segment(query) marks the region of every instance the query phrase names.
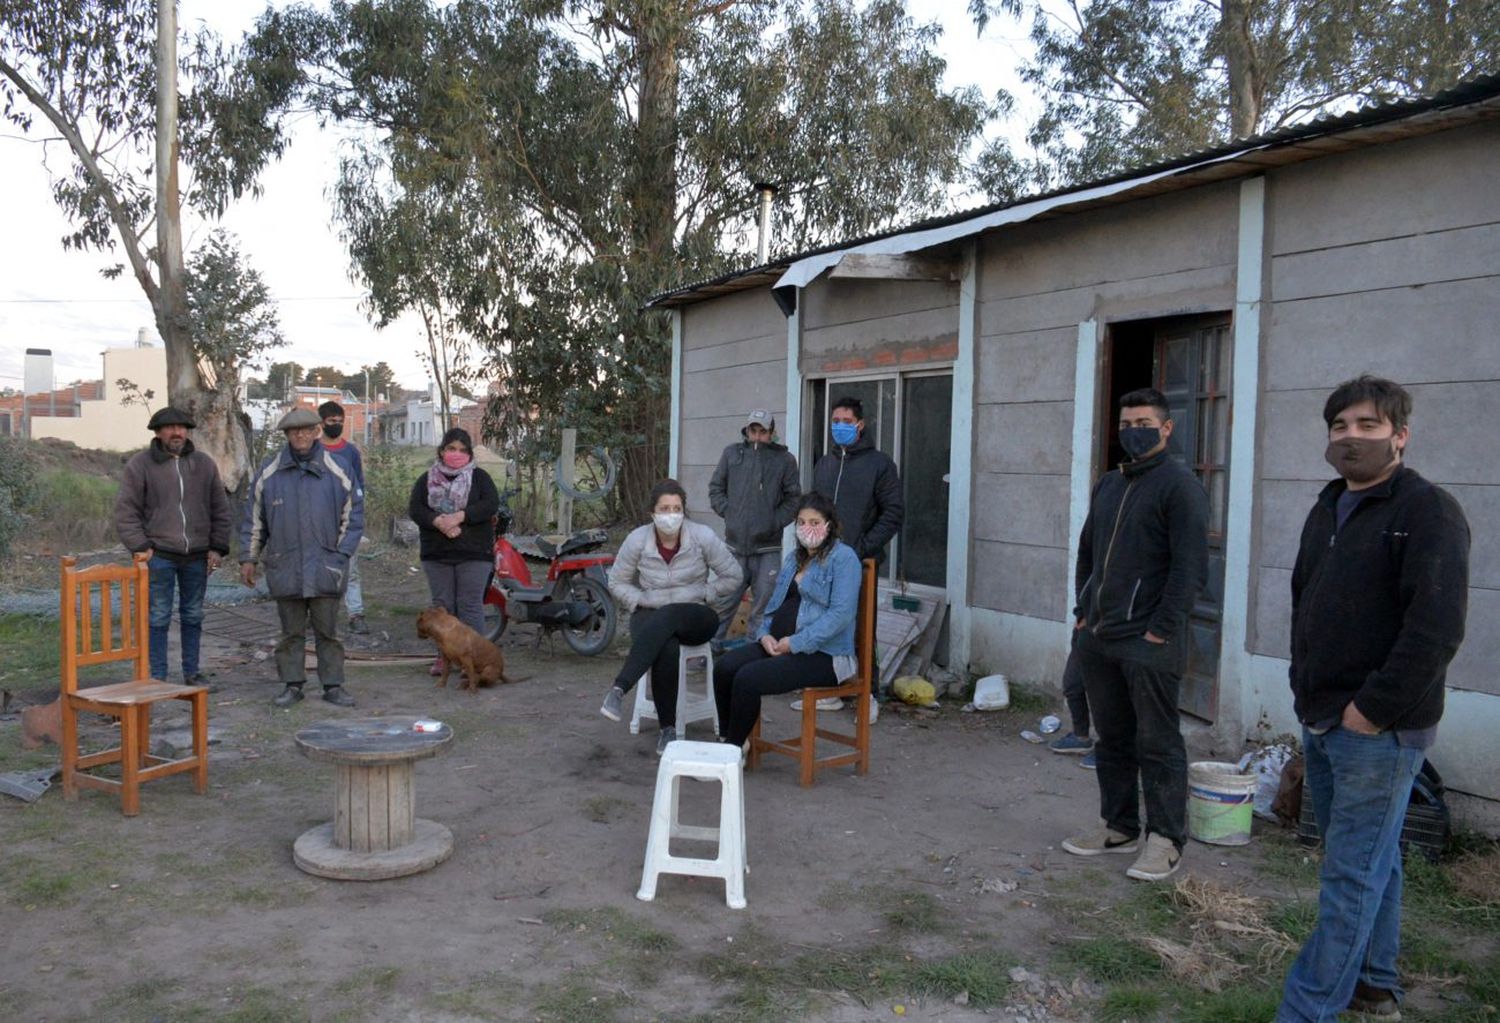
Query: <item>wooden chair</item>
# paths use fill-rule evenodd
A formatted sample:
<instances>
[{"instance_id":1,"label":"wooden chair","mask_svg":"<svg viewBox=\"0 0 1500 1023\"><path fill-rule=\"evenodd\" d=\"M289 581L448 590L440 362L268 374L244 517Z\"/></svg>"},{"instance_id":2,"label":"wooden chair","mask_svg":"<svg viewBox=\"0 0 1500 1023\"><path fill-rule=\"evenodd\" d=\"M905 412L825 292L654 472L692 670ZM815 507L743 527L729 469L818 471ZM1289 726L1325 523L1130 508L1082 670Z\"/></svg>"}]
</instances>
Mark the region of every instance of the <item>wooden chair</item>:
<instances>
[{"instance_id":1,"label":"wooden chair","mask_svg":"<svg viewBox=\"0 0 1500 1023\"><path fill-rule=\"evenodd\" d=\"M760 722L752 730L747 762L750 769L758 768L762 752L778 753L796 759L800 766L800 782L803 787L812 786L816 771L855 763L858 776L868 772L870 753L870 727L869 714L873 680L876 672L875 637L877 594L876 565L875 559L865 559L862 568L862 580L856 620L856 654L859 669L854 676L837 686L804 689L802 693L801 730L798 735L778 741L762 738ZM832 697L853 699L856 725L854 735L817 727L817 700ZM852 748L848 751L817 757L816 742L820 739Z\"/></svg>"},{"instance_id":2,"label":"wooden chair","mask_svg":"<svg viewBox=\"0 0 1500 1023\"><path fill-rule=\"evenodd\" d=\"M105 565L79 570L73 557L61 559L61 624L62 770L64 798L75 800L80 786L120 792L122 813L132 817L140 811L140 784L191 770L196 793L207 792L207 687L169 684L149 678L148 641L149 576L146 555L137 553L131 566ZM173 760L150 755L150 719L152 704L171 699L186 700L192 707L193 756ZM119 720L120 746L101 752L79 755L77 713L95 713ZM81 667L117 661L135 661L133 681L79 689L78 674ZM86 770L108 764L120 765L120 780L91 775ZM97 623L93 606L96 593L99 607Z\"/></svg>"}]
</instances>

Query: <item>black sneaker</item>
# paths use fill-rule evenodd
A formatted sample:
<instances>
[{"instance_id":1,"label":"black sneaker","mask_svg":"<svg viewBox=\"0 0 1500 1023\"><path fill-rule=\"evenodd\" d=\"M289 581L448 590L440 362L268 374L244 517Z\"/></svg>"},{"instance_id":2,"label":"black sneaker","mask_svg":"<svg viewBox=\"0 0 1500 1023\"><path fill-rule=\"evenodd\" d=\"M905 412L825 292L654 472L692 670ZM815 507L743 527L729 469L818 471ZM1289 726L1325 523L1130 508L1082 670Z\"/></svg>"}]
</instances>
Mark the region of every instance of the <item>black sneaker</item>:
<instances>
[{"instance_id":1,"label":"black sneaker","mask_svg":"<svg viewBox=\"0 0 1500 1023\"><path fill-rule=\"evenodd\" d=\"M202 672L198 672L190 676L184 678L184 685L191 686L200 686L205 688L211 693L216 693L219 688L217 684L209 679L209 677Z\"/></svg>"},{"instance_id":2,"label":"black sneaker","mask_svg":"<svg viewBox=\"0 0 1500 1023\"><path fill-rule=\"evenodd\" d=\"M303 689L300 685L287 685L280 694L273 699L273 705L278 707L287 708L304 699Z\"/></svg>"},{"instance_id":3,"label":"black sneaker","mask_svg":"<svg viewBox=\"0 0 1500 1023\"><path fill-rule=\"evenodd\" d=\"M348 625L349 632L355 634L367 634L369 630L362 613L350 617Z\"/></svg>"},{"instance_id":4,"label":"black sneaker","mask_svg":"<svg viewBox=\"0 0 1500 1023\"><path fill-rule=\"evenodd\" d=\"M356 702L354 698L343 689L342 685L323 686L322 700L343 707L354 707Z\"/></svg>"},{"instance_id":5,"label":"black sneaker","mask_svg":"<svg viewBox=\"0 0 1500 1023\"><path fill-rule=\"evenodd\" d=\"M1398 1002L1393 992L1371 986L1360 980L1348 1006L1348 1011L1387 1021L1399 1021L1401 1017Z\"/></svg>"}]
</instances>

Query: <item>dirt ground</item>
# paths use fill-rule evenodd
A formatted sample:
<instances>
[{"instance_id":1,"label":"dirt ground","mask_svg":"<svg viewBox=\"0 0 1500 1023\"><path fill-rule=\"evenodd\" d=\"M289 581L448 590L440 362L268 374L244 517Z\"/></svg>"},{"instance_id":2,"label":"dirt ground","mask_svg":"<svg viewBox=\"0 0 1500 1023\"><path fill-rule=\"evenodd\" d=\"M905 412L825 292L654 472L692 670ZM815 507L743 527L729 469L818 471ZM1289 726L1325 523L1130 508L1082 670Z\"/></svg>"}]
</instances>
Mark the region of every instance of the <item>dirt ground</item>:
<instances>
[{"instance_id":1,"label":"dirt ground","mask_svg":"<svg viewBox=\"0 0 1500 1023\"><path fill-rule=\"evenodd\" d=\"M887 709L874 728L871 773L825 772L811 789L799 788L792 763L777 757L747 776L748 910L726 909L722 882L665 876L653 904L636 900L655 778L654 733L634 736L596 711L619 657L581 658L520 628L504 638L509 672L528 680L476 694L436 689L422 667L348 667L348 686L360 704L347 711L310 698L288 711L275 710L269 628L258 643L208 636L206 657L219 685L209 715L217 735L208 796L195 796L185 775L145 787L141 815L126 820L108 795L87 791L68 804L57 787L31 806L0 796L0 935L0 1020L774 1020L1092 1020L1100 988L1058 957L1087 915L1139 897L1120 857L1084 861L1061 852L1060 840L1095 817L1094 775L1018 737L1043 707L993 714ZM321 718L418 713L450 723L456 739L442 755L416 765L417 813L450 827L456 843L450 860L419 876L380 882L336 882L305 875L292 864L292 841L331 816L333 769L298 755L293 733ZM365 570L373 650L421 652L411 621L426 599L412 552L395 548ZM1285 839L1263 839L1239 849L1190 845L1186 873L1255 890L1267 855L1287 857ZM44 763L56 753L21 754L15 721L0 721L0 771ZM711 819L717 786L685 784L687 814ZM796 728L784 698L766 705L771 732ZM1309 899L1310 875L1268 882Z\"/></svg>"}]
</instances>

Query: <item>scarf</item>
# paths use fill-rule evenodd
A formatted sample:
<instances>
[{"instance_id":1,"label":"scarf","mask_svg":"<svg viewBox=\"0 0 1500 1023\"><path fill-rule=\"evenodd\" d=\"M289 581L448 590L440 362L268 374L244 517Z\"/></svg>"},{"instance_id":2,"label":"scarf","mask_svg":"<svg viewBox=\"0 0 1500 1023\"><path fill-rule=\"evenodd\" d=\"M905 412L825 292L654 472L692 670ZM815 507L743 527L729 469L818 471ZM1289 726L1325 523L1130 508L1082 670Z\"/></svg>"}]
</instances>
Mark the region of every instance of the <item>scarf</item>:
<instances>
[{"instance_id":1,"label":"scarf","mask_svg":"<svg viewBox=\"0 0 1500 1023\"><path fill-rule=\"evenodd\" d=\"M472 458L468 464L458 470L450 469L440 461L434 462L427 474L427 498L429 507L440 515L465 510L471 492L474 466Z\"/></svg>"}]
</instances>

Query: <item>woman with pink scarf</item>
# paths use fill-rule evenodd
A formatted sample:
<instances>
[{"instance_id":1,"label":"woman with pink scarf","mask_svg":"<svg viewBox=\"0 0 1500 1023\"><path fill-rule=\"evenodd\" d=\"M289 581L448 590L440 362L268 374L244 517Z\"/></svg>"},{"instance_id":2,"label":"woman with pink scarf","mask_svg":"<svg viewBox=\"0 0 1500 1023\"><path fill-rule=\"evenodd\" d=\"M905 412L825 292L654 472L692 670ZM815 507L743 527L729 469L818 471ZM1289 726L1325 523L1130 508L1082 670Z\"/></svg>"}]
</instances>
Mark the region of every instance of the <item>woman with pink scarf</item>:
<instances>
[{"instance_id":1,"label":"woman with pink scarf","mask_svg":"<svg viewBox=\"0 0 1500 1023\"><path fill-rule=\"evenodd\" d=\"M474 464L471 436L462 428L452 428L444 434L434 464L414 483L409 502L409 517L419 526L421 563L426 575L433 605L439 605L482 634L484 590L493 566L495 534L494 520L501 508L501 497L491 477ZM442 674L441 657L431 668L433 674Z\"/></svg>"}]
</instances>

